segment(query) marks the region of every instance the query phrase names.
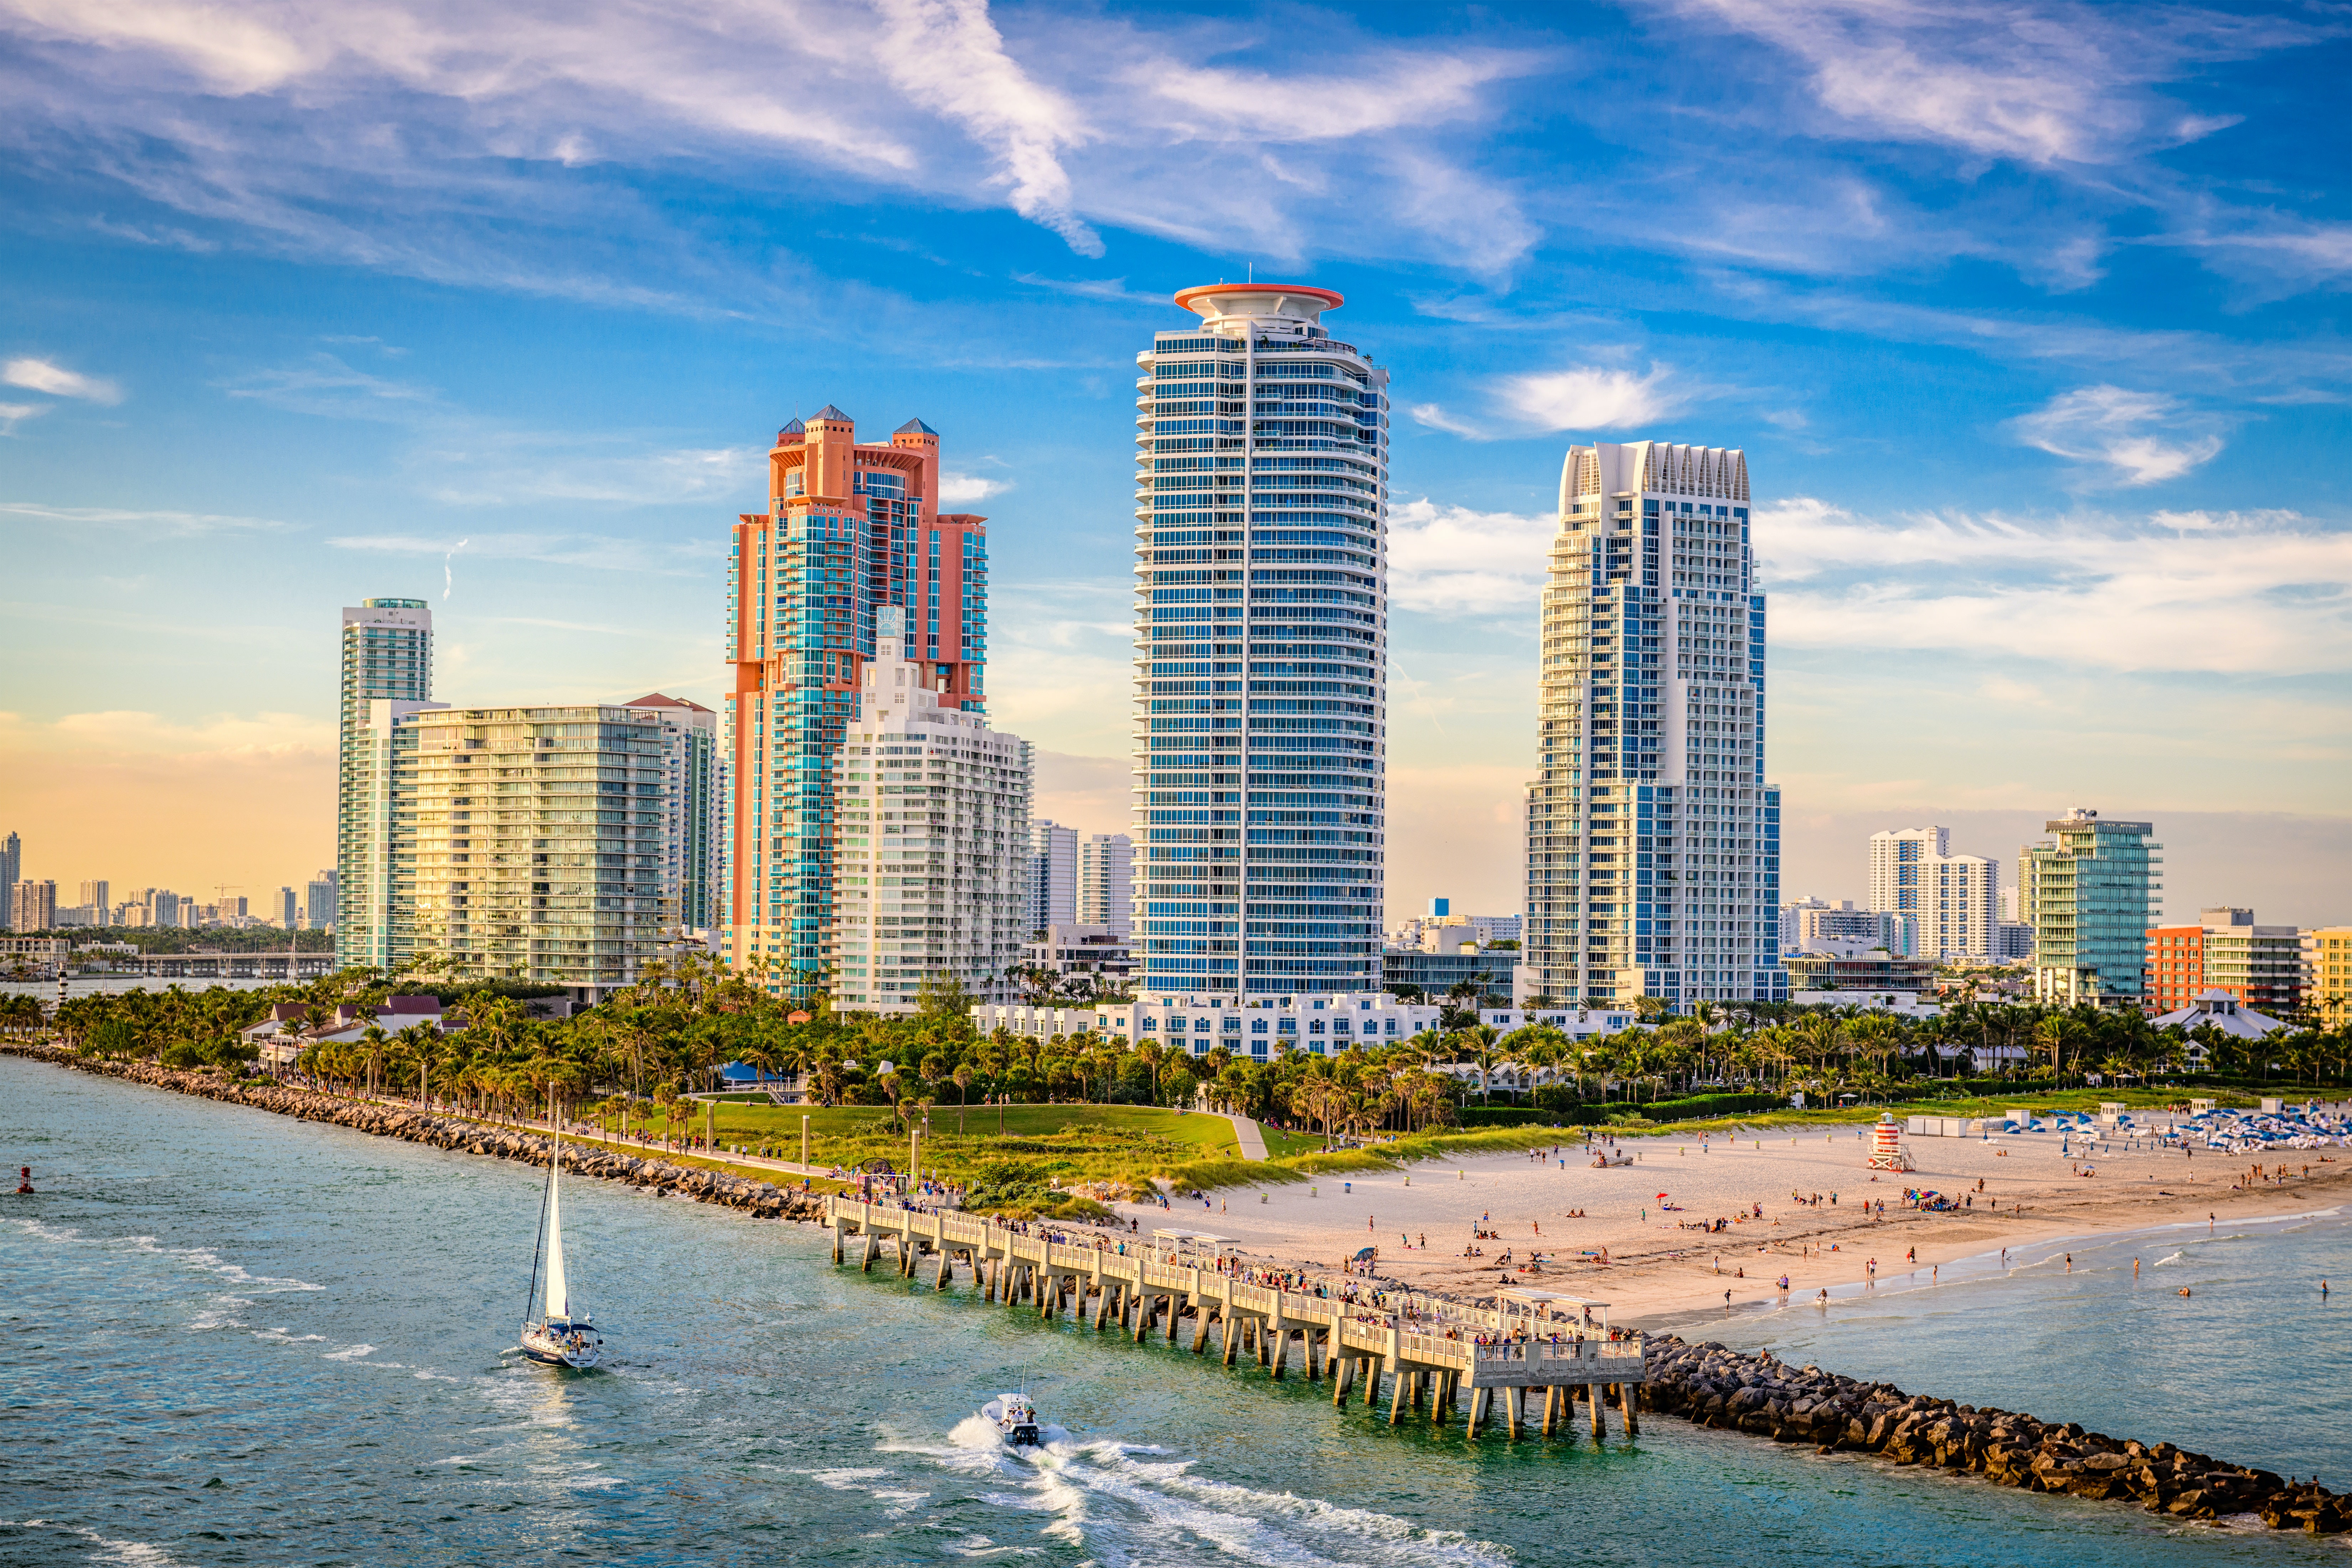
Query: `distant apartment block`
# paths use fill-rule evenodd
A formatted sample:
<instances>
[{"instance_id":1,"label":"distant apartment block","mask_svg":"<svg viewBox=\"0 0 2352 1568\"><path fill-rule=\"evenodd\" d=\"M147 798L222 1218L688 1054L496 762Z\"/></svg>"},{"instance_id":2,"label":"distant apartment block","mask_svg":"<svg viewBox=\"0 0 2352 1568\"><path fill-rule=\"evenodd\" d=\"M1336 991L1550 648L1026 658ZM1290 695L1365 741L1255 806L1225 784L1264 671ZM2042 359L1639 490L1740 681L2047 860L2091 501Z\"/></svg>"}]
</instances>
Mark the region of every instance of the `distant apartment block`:
<instances>
[{"instance_id":1,"label":"distant apartment block","mask_svg":"<svg viewBox=\"0 0 2352 1568\"><path fill-rule=\"evenodd\" d=\"M1125 989L1132 966L1128 931L1108 923L1079 923L1052 926L1023 945L1023 963L1033 968L1051 971L1066 983L1076 976L1090 976L1100 991L1114 992Z\"/></svg>"},{"instance_id":2,"label":"distant apartment block","mask_svg":"<svg viewBox=\"0 0 2352 1568\"><path fill-rule=\"evenodd\" d=\"M1830 901L1806 896L1779 907L1782 952L1791 953L1826 951L1837 943L1881 949L1895 957L1917 956L1919 946L1916 918L1901 913L1858 908L1850 900Z\"/></svg>"},{"instance_id":3,"label":"distant apartment block","mask_svg":"<svg viewBox=\"0 0 2352 1568\"><path fill-rule=\"evenodd\" d=\"M22 877L22 843L17 832L11 831L0 839L0 892L4 892Z\"/></svg>"},{"instance_id":4,"label":"distant apartment block","mask_svg":"<svg viewBox=\"0 0 2352 1568\"><path fill-rule=\"evenodd\" d=\"M1128 936L1133 930L1132 877L1135 855L1134 840L1128 834L1097 834L1087 837L1078 845L1076 902L1077 924L1106 928Z\"/></svg>"},{"instance_id":5,"label":"distant apartment block","mask_svg":"<svg viewBox=\"0 0 2352 1568\"><path fill-rule=\"evenodd\" d=\"M291 931L299 928L301 902L292 886L281 886L272 897L272 921L282 929Z\"/></svg>"},{"instance_id":6,"label":"distant apartment block","mask_svg":"<svg viewBox=\"0 0 2352 1568\"><path fill-rule=\"evenodd\" d=\"M2142 1005L2150 1014L2169 1014L2193 1005L2210 990L2221 990L2262 1014L2290 1016L2301 1004L2306 982L2305 940L2301 929L2291 925L2257 926L2251 909L2217 907L2201 910L2198 925L2153 926L2145 932L2147 992Z\"/></svg>"},{"instance_id":7,"label":"distant apartment block","mask_svg":"<svg viewBox=\"0 0 2352 1568\"><path fill-rule=\"evenodd\" d=\"M305 929L331 931L338 925L339 872L332 868L323 869L306 884L302 917Z\"/></svg>"},{"instance_id":8,"label":"distant apartment block","mask_svg":"<svg viewBox=\"0 0 2352 1568\"><path fill-rule=\"evenodd\" d=\"M1907 951L1935 958L1983 957L1992 954L1999 906L1998 866L1983 857L1949 854L1948 828L1928 826L1876 832L1870 838L1869 903L1874 910L1908 916L1916 932L1916 944Z\"/></svg>"},{"instance_id":9,"label":"distant apartment block","mask_svg":"<svg viewBox=\"0 0 2352 1568\"><path fill-rule=\"evenodd\" d=\"M2045 825L2051 839L2023 847L2020 859L2020 904L2024 921L2033 927L2035 994L2042 1003L2065 1006L2086 1001L2103 1007L2140 1006L2147 996L2147 933L2159 907L2153 829L2150 823L2104 819L2095 811L2078 807Z\"/></svg>"},{"instance_id":10,"label":"distant apartment block","mask_svg":"<svg viewBox=\"0 0 2352 1568\"><path fill-rule=\"evenodd\" d=\"M2352 925L2334 925L2305 930L2301 934L2306 1000L2323 1027L2338 1030L2352 1023Z\"/></svg>"},{"instance_id":11,"label":"distant apartment block","mask_svg":"<svg viewBox=\"0 0 2352 1568\"><path fill-rule=\"evenodd\" d=\"M10 930L24 933L44 932L56 929L57 885L54 879L32 880L18 879L13 882L10 890Z\"/></svg>"},{"instance_id":12,"label":"distant apartment block","mask_svg":"<svg viewBox=\"0 0 2352 1568\"><path fill-rule=\"evenodd\" d=\"M719 922L719 846L724 833L719 812L718 714L705 706L656 692L624 705L647 713L660 727L664 746L665 878L668 897L677 910L677 933L707 939Z\"/></svg>"},{"instance_id":13,"label":"distant apartment block","mask_svg":"<svg viewBox=\"0 0 2352 1568\"><path fill-rule=\"evenodd\" d=\"M1025 868L1024 910L1030 931L1041 931L1052 925L1075 923L1076 917L1078 874L1078 836L1074 828L1045 818L1031 822L1029 852Z\"/></svg>"}]
</instances>

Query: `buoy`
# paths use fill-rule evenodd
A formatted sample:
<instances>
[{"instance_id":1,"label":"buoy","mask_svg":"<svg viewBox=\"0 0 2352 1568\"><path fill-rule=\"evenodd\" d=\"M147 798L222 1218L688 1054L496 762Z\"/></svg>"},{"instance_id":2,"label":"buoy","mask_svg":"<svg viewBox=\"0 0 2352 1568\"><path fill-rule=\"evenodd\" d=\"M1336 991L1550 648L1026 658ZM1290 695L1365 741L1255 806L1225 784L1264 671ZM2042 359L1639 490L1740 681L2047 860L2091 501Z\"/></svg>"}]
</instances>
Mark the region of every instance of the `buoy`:
<instances>
[{"instance_id":1,"label":"buoy","mask_svg":"<svg viewBox=\"0 0 2352 1568\"><path fill-rule=\"evenodd\" d=\"M20 1183L16 1191L19 1195L30 1195L36 1192L30 1179L30 1166L20 1167Z\"/></svg>"}]
</instances>

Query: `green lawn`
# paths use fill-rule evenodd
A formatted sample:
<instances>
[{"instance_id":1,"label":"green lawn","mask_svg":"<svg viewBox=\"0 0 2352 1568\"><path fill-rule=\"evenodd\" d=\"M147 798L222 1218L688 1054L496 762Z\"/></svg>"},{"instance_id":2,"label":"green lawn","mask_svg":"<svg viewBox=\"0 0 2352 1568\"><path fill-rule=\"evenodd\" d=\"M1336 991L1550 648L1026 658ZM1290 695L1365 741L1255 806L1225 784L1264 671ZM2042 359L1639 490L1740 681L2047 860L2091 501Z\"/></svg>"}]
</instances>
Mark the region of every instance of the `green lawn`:
<instances>
[{"instance_id":1,"label":"green lawn","mask_svg":"<svg viewBox=\"0 0 2352 1568\"><path fill-rule=\"evenodd\" d=\"M963 1184L1017 1185L1034 1194L1091 1181L1133 1188L1160 1172L1234 1156L1236 1142L1231 1123L1223 1118L1146 1107L1081 1104L1038 1104L999 1107L933 1105L920 1153L924 1171ZM879 1157L903 1170L908 1152L908 1130L888 1109L880 1107L801 1107L727 1101L709 1107L719 1143L798 1162L805 1116L810 1163L824 1167L853 1166ZM676 1129L698 1135L706 1129L704 1104L680 1105ZM657 1117L648 1130L659 1137L667 1124ZM632 1131L646 1125L633 1118Z\"/></svg>"}]
</instances>

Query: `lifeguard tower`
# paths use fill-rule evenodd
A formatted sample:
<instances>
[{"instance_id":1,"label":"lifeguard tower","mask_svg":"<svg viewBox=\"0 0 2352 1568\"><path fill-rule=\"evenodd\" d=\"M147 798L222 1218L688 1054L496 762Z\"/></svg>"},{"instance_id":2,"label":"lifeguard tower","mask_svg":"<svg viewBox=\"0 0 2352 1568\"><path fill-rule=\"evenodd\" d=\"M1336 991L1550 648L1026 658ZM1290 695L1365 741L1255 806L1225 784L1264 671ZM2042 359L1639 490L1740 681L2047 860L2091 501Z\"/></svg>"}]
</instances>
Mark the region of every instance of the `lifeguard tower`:
<instances>
[{"instance_id":1,"label":"lifeguard tower","mask_svg":"<svg viewBox=\"0 0 2352 1568\"><path fill-rule=\"evenodd\" d=\"M1871 1152L1866 1163L1870 1169L1908 1173L1916 1169L1907 1152L1901 1145L1901 1131L1891 1112L1884 1112L1874 1128Z\"/></svg>"}]
</instances>

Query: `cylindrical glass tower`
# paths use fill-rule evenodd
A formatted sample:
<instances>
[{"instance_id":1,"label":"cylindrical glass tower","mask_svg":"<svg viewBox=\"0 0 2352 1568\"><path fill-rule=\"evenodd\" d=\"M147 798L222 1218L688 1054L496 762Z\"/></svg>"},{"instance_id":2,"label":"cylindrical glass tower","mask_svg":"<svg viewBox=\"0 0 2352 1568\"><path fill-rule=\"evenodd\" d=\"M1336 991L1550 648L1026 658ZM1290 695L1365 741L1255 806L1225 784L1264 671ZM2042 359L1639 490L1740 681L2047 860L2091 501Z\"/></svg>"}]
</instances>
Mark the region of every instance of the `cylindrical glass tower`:
<instances>
[{"instance_id":1,"label":"cylindrical glass tower","mask_svg":"<svg viewBox=\"0 0 2352 1568\"><path fill-rule=\"evenodd\" d=\"M1202 318L1199 327L1160 333L1139 358L1135 931L1143 996L1193 994L1273 996L1379 990L1383 910L1388 374L1320 324L1342 297L1316 288L1223 284L1183 289L1175 301Z\"/></svg>"}]
</instances>

